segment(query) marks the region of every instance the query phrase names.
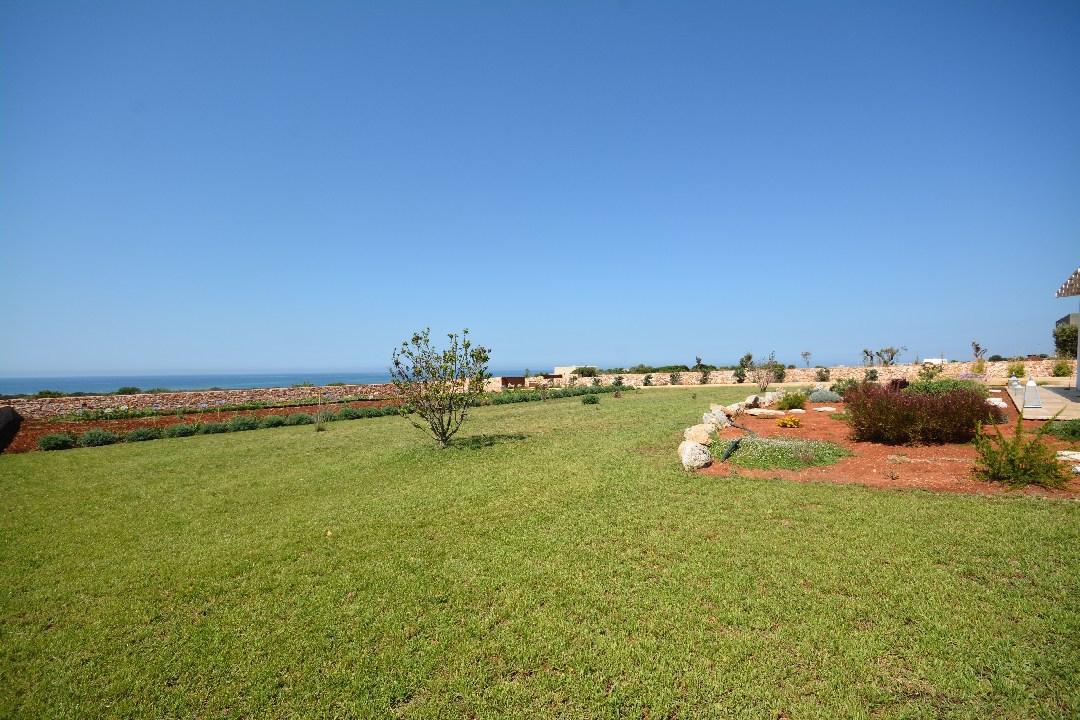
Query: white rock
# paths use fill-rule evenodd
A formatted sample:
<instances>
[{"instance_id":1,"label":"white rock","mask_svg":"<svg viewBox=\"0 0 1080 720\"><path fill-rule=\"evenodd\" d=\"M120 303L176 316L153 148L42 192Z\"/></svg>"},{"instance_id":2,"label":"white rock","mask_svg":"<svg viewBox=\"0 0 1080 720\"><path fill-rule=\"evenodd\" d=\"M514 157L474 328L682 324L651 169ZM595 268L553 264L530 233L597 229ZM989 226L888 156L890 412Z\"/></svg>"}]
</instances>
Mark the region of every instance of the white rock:
<instances>
[{"instance_id":1,"label":"white rock","mask_svg":"<svg viewBox=\"0 0 1080 720\"><path fill-rule=\"evenodd\" d=\"M725 406L724 409L727 415L732 418L744 411L744 405L741 401L730 405Z\"/></svg>"},{"instance_id":2,"label":"white rock","mask_svg":"<svg viewBox=\"0 0 1080 720\"><path fill-rule=\"evenodd\" d=\"M714 429L713 425L709 424L698 424L684 430L684 440L704 445L711 443L712 439L712 433Z\"/></svg>"},{"instance_id":3,"label":"white rock","mask_svg":"<svg viewBox=\"0 0 1080 720\"><path fill-rule=\"evenodd\" d=\"M788 412L792 414L805 414L806 410L798 408L795 408L788 411Z\"/></svg>"},{"instance_id":4,"label":"white rock","mask_svg":"<svg viewBox=\"0 0 1080 720\"><path fill-rule=\"evenodd\" d=\"M1072 471L1075 474L1080 474L1080 465L1075 465L1077 466L1073 466Z\"/></svg>"},{"instance_id":5,"label":"white rock","mask_svg":"<svg viewBox=\"0 0 1080 720\"><path fill-rule=\"evenodd\" d=\"M697 442L685 441L679 445L678 452L681 463L686 470L693 470L705 467L711 464L712 460L711 454L706 446Z\"/></svg>"},{"instance_id":6,"label":"white rock","mask_svg":"<svg viewBox=\"0 0 1080 720\"><path fill-rule=\"evenodd\" d=\"M838 411L836 408L828 406L822 406L814 408L815 411L820 412L826 412L830 413Z\"/></svg>"},{"instance_id":7,"label":"white rock","mask_svg":"<svg viewBox=\"0 0 1080 720\"><path fill-rule=\"evenodd\" d=\"M730 426L731 422L725 413L718 411L705 412L702 419L702 424L708 425L720 429Z\"/></svg>"},{"instance_id":8,"label":"white rock","mask_svg":"<svg viewBox=\"0 0 1080 720\"><path fill-rule=\"evenodd\" d=\"M1080 451L1060 450L1057 453L1057 459L1062 460L1080 462Z\"/></svg>"},{"instance_id":9,"label":"white rock","mask_svg":"<svg viewBox=\"0 0 1080 720\"><path fill-rule=\"evenodd\" d=\"M758 408L753 408L746 411L746 414L756 417L763 418L777 418L782 417L786 414L782 411Z\"/></svg>"}]
</instances>

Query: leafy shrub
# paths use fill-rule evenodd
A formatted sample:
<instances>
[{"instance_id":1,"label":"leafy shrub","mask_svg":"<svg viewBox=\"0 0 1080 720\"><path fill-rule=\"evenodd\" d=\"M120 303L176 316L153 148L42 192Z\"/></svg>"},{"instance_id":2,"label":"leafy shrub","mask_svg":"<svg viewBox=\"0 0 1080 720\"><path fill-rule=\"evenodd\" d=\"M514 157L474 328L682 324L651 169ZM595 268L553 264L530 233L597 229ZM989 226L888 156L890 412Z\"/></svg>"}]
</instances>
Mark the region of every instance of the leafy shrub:
<instances>
[{"instance_id":1,"label":"leafy shrub","mask_svg":"<svg viewBox=\"0 0 1080 720\"><path fill-rule=\"evenodd\" d=\"M906 391L897 393L877 385L863 384L849 390L845 396L847 419L852 429L852 438L861 441L874 441L889 444L930 443L962 443L970 441L975 435L980 424L1002 421L1001 411L986 403L984 395L971 389L964 388L936 394Z\"/></svg>"},{"instance_id":2,"label":"leafy shrub","mask_svg":"<svg viewBox=\"0 0 1080 720\"><path fill-rule=\"evenodd\" d=\"M226 423L230 432L237 432L257 429L260 425L258 417L246 416L234 416Z\"/></svg>"},{"instance_id":3,"label":"leafy shrub","mask_svg":"<svg viewBox=\"0 0 1080 720\"><path fill-rule=\"evenodd\" d=\"M137 442L160 439L164 436L161 427L141 427L128 432L124 437L125 442Z\"/></svg>"},{"instance_id":4,"label":"leafy shrub","mask_svg":"<svg viewBox=\"0 0 1080 720\"><path fill-rule=\"evenodd\" d=\"M807 396L803 392L785 392L777 401L775 404L776 409L787 411L793 409L800 409L804 408L807 400Z\"/></svg>"},{"instance_id":5,"label":"leafy shrub","mask_svg":"<svg viewBox=\"0 0 1080 720\"><path fill-rule=\"evenodd\" d=\"M980 358L973 363L972 368L972 372L978 375L984 375L986 370L986 359Z\"/></svg>"},{"instance_id":6,"label":"leafy shrub","mask_svg":"<svg viewBox=\"0 0 1080 720\"><path fill-rule=\"evenodd\" d=\"M910 386L910 382L903 378L893 378L886 385L889 391L894 392L899 392Z\"/></svg>"},{"instance_id":7,"label":"leafy shrub","mask_svg":"<svg viewBox=\"0 0 1080 720\"><path fill-rule=\"evenodd\" d=\"M1026 371L1025 364L1022 362L1011 362L1007 364L1006 374L1009 376L1015 376L1018 378L1024 378Z\"/></svg>"},{"instance_id":8,"label":"leafy shrub","mask_svg":"<svg viewBox=\"0 0 1080 720\"><path fill-rule=\"evenodd\" d=\"M817 403L824 402L840 402L843 397L839 394L830 390L822 390L814 390L809 396L809 401Z\"/></svg>"},{"instance_id":9,"label":"leafy shrub","mask_svg":"<svg viewBox=\"0 0 1080 720\"><path fill-rule=\"evenodd\" d=\"M784 366L779 363L774 363L772 369L773 379L777 382L783 382L786 376L786 370ZM791 366L792 368L795 366Z\"/></svg>"},{"instance_id":10,"label":"leafy shrub","mask_svg":"<svg viewBox=\"0 0 1080 720\"><path fill-rule=\"evenodd\" d=\"M283 426L285 423L285 417L280 415L265 415L259 422L259 426L262 428L271 428Z\"/></svg>"},{"instance_id":11,"label":"leafy shrub","mask_svg":"<svg viewBox=\"0 0 1080 720\"><path fill-rule=\"evenodd\" d=\"M738 364L733 373L737 383L744 383L746 380L748 371L753 365L753 354L748 352L740 358Z\"/></svg>"},{"instance_id":12,"label":"leafy shrub","mask_svg":"<svg viewBox=\"0 0 1080 720\"><path fill-rule=\"evenodd\" d=\"M843 397L853 388L859 385L859 382L851 378L847 378L836 381L831 387L830 390L835 393Z\"/></svg>"},{"instance_id":13,"label":"leafy shrub","mask_svg":"<svg viewBox=\"0 0 1080 720\"><path fill-rule=\"evenodd\" d=\"M1054 326L1053 337L1057 356L1061 358L1077 358L1078 336L1078 327L1069 323Z\"/></svg>"},{"instance_id":14,"label":"leafy shrub","mask_svg":"<svg viewBox=\"0 0 1080 720\"><path fill-rule=\"evenodd\" d=\"M1054 436L1064 440L1080 440L1080 419L1075 419L1071 420L1061 421L1055 420L1046 424L1047 431Z\"/></svg>"},{"instance_id":15,"label":"leafy shrub","mask_svg":"<svg viewBox=\"0 0 1080 720\"><path fill-rule=\"evenodd\" d=\"M646 374L643 379L643 386L651 386L652 384L652 374Z\"/></svg>"},{"instance_id":16,"label":"leafy shrub","mask_svg":"<svg viewBox=\"0 0 1080 720\"><path fill-rule=\"evenodd\" d=\"M878 380L879 376L877 369L871 368L865 371L864 377L864 381L869 382L875 382Z\"/></svg>"},{"instance_id":17,"label":"leafy shrub","mask_svg":"<svg viewBox=\"0 0 1080 720\"><path fill-rule=\"evenodd\" d=\"M624 384L624 379L623 375L616 375L611 384L615 387L622 387Z\"/></svg>"},{"instance_id":18,"label":"leafy shrub","mask_svg":"<svg viewBox=\"0 0 1080 720\"><path fill-rule=\"evenodd\" d=\"M833 443L824 441L781 438L765 438L758 436L743 437L729 460L734 464L742 467L762 469L785 469L796 470L808 467L833 464L840 459L852 455L846 449ZM713 454L721 458L728 447L726 443L724 448Z\"/></svg>"},{"instance_id":19,"label":"leafy shrub","mask_svg":"<svg viewBox=\"0 0 1080 720\"><path fill-rule=\"evenodd\" d=\"M598 395L594 394L588 394L583 396L581 402L585 405L594 405L599 403L599 399Z\"/></svg>"},{"instance_id":20,"label":"leafy shrub","mask_svg":"<svg viewBox=\"0 0 1080 720\"><path fill-rule=\"evenodd\" d=\"M776 423L778 427L785 428L797 428L801 427L801 422L800 418L793 416L786 416L777 419Z\"/></svg>"},{"instance_id":21,"label":"leafy shrub","mask_svg":"<svg viewBox=\"0 0 1080 720\"><path fill-rule=\"evenodd\" d=\"M73 448L76 444L76 438L71 434L66 432L48 433L38 439L38 448L45 451L60 450Z\"/></svg>"},{"instance_id":22,"label":"leafy shrub","mask_svg":"<svg viewBox=\"0 0 1080 720\"><path fill-rule=\"evenodd\" d=\"M602 379L599 377L593 377L591 383L593 387L598 387L602 386Z\"/></svg>"},{"instance_id":23,"label":"leafy shrub","mask_svg":"<svg viewBox=\"0 0 1080 720\"><path fill-rule=\"evenodd\" d=\"M830 369L825 367L821 367L816 369L815 377L818 382L825 382L829 381L831 373Z\"/></svg>"},{"instance_id":24,"label":"leafy shrub","mask_svg":"<svg viewBox=\"0 0 1080 720\"><path fill-rule=\"evenodd\" d=\"M672 385L676 385L680 384L681 378L681 373L677 372L671 372L669 375L669 383Z\"/></svg>"},{"instance_id":25,"label":"leafy shrub","mask_svg":"<svg viewBox=\"0 0 1080 720\"><path fill-rule=\"evenodd\" d=\"M229 432L229 428L227 424L228 423L220 422L201 423L198 427L198 432L201 434L216 434Z\"/></svg>"},{"instance_id":26,"label":"leafy shrub","mask_svg":"<svg viewBox=\"0 0 1080 720\"><path fill-rule=\"evenodd\" d=\"M180 437L186 437L194 435L198 432L198 425L189 423L181 423L168 426L164 429L165 437L173 438Z\"/></svg>"},{"instance_id":27,"label":"leafy shrub","mask_svg":"<svg viewBox=\"0 0 1080 720\"><path fill-rule=\"evenodd\" d=\"M1068 377L1072 375L1072 369L1067 361L1062 359L1057 361L1052 368L1052 375L1055 377Z\"/></svg>"},{"instance_id":28,"label":"leafy shrub","mask_svg":"<svg viewBox=\"0 0 1080 720\"><path fill-rule=\"evenodd\" d=\"M999 362L1004 360L1006 359L1002 356L998 354L994 354L989 357L989 361L994 362Z\"/></svg>"},{"instance_id":29,"label":"leafy shrub","mask_svg":"<svg viewBox=\"0 0 1080 720\"><path fill-rule=\"evenodd\" d=\"M595 377L599 374L598 368L591 366L576 367L571 373L580 377Z\"/></svg>"},{"instance_id":30,"label":"leafy shrub","mask_svg":"<svg viewBox=\"0 0 1080 720\"><path fill-rule=\"evenodd\" d=\"M944 369L942 365L935 363L924 363L918 372L916 380L919 381L931 381L943 372Z\"/></svg>"},{"instance_id":31,"label":"leafy shrub","mask_svg":"<svg viewBox=\"0 0 1080 720\"><path fill-rule=\"evenodd\" d=\"M120 436L116 433L109 431L98 429L92 429L83 433L79 438L79 445L82 447L95 447L113 444L119 442Z\"/></svg>"},{"instance_id":32,"label":"leafy shrub","mask_svg":"<svg viewBox=\"0 0 1080 720\"><path fill-rule=\"evenodd\" d=\"M708 384L710 379L711 374L711 370L707 369L700 371L699 384L704 385Z\"/></svg>"},{"instance_id":33,"label":"leafy shrub","mask_svg":"<svg viewBox=\"0 0 1080 720\"><path fill-rule=\"evenodd\" d=\"M981 382L969 379L938 378L927 381L918 380L913 383L908 384L903 388L903 392L939 395L961 390L965 390L977 393L985 399L988 395L988 388Z\"/></svg>"},{"instance_id":34,"label":"leafy shrub","mask_svg":"<svg viewBox=\"0 0 1080 720\"><path fill-rule=\"evenodd\" d=\"M365 416L362 408L345 407L338 411L337 416L338 420L352 420L361 418ZM282 418L282 424L284 424L284 418Z\"/></svg>"},{"instance_id":35,"label":"leafy shrub","mask_svg":"<svg viewBox=\"0 0 1080 720\"><path fill-rule=\"evenodd\" d=\"M143 391L139 387L133 386L124 386L117 389L114 393L116 395L126 395L141 394Z\"/></svg>"},{"instance_id":36,"label":"leafy shrub","mask_svg":"<svg viewBox=\"0 0 1080 720\"><path fill-rule=\"evenodd\" d=\"M1055 451L1044 442L1043 437L1049 430L1051 424L1045 424L1030 436L1025 435L1022 414L1018 416L1013 437L1006 439L999 428L995 426L995 436L989 436L981 431L975 436L975 445L978 455L976 475L985 480L1005 482L1014 485L1026 485L1035 484L1047 487L1061 487L1068 478L1066 470L1057 460Z\"/></svg>"},{"instance_id":37,"label":"leafy shrub","mask_svg":"<svg viewBox=\"0 0 1080 720\"><path fill-rule=\"evenodd\" d=\"M291 426L311 424L315 421L310 414L304 413L292 413L285 418L284 425Z\"/></svg>"}]
</instances>

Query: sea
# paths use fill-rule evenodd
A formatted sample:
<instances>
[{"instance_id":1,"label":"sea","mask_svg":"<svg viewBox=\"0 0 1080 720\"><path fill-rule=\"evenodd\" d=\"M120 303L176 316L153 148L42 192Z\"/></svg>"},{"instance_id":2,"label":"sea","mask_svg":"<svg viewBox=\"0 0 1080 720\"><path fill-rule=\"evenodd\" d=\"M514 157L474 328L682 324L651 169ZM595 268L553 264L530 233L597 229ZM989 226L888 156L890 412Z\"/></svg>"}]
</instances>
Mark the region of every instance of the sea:
<instances>
[{"instance_id":1,"label":"sea","mask_svg":"<svg viewBox=\"0 0 1080 720\"><path fill-rule=\"evenodd\" d=\"M32 394L42 390L52 390L65 392L110 393L121 387L137 387L144 390L162 388L172 390L200 390L212 388L233 389L276 387L287 387L300 384L326 385L332 383L361 384L375 384L389 382L389 375L384 372L347 372L305 372L249 374L182 374L25 377L0 377L0 395ZM522 369L488 371L494 375L521 375Z\"/></svg>"}]
</instances>

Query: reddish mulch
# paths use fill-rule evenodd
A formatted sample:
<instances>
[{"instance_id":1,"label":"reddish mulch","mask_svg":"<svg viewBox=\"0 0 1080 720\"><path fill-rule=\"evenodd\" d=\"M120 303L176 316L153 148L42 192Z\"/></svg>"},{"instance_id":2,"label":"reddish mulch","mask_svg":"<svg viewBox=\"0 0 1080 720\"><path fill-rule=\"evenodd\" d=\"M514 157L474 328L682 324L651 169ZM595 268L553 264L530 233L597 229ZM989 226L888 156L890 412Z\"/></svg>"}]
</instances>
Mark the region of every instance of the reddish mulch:
<instances>
[{"instance_id":1,"label":"reddish mulch","mask_svg":"<svg viewBox=\"0 0 1080 720\"><path fill-rule=\"evenodd\" d=\"M24 419L17 434L3 453L15 453L36 450L38 439L44 435L57 432L69 432L77 436L88 430L97 428L122 434L141 427L163 427L183 423L205 423L226 421L238 415L250 416L285 415L296 413L306 413L313 414L319 410L317 405L284 406L232 411L204 412L179 415L174 414L139 418L108 420L92 420L55 422ZM400 403L396 400L382 399L323 404L324 411L335 412L345 407L379 407Z\"/></svg>"},{"instance_id":2,"label":"reddish mulch","mask_svg":"<svg viewBox=\"0 0 1080 720\"><path fill-rule=\"evenodd\" d=\"M1064 488L1055 490L1034 486L1019 488L979 480L973 475L976 453L972 444L958 444L915 446L893 446L870 442L854 442L849 438L850 430L846 421L832 418L831 413L816 412L812 408L829 405L843 411L843 403L809 403L805 414L796 415L803 421L800 428L779 428L774 420L741 415L738 422L764 437L781 437L832 441L850 450L854 454L833 465L796 470L761 470L740 468L717 462L699 472L710 475L725 476L735 475L792 480L799 482L822 481L846 484L858 484L879 488L923 489L932 491L996 495L1008 493L1058 498L1080 498L1080 478L1070 480ZM1000 396L1010 404L1006 413L1009 421L1000 428L1004 435L1011 437L1017 416L1009 396L1003 392ZM1047 442L1057 450L1076 446L1047 435ZM727 428L719 434L722 438L733 439L746 434L735 428ZM1042 421L1024 421L1025 429L1033 430L1042 425Z\"/></svg>"}]
</instances>

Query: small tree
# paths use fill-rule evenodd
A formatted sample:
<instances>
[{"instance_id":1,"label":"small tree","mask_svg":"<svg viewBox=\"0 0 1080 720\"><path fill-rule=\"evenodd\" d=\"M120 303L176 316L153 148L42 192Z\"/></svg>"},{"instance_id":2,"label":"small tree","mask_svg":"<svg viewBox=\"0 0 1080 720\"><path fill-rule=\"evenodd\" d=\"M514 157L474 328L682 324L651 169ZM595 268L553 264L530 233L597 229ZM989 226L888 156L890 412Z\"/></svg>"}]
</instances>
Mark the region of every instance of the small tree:
<instances>
[{"instance_id":1,"label":"small tree","mask_svg":"<svg viewBox=\"0 0 1080 720\"><path fill-rule=\"evenodd\" d=\"M971 344L973 354L975 361L981 360L985 357L986 353L986 349L982 347L978 341L972 341Z\"/></svg>"},{"instance_id":2,"label":"small tree","mask_svg":"<svg viewBox=\"0 0 1080 720\"><path fill-rule=\"evenodd\" d=\"M804 360L806 367L809 368L812 355L811 351L802 351L801 355Z\"/></svg>"},{"instance_id":3,"label":"small tree","mask_svg":"<svg viewBox=\"0 0 1080 720\"><path fill-rule=\"evenodd\" d=\"M679 385L681 380L681 373L677 372L671 372L669 375L669 385Z\"/></svg>"},{"instance_id":4,"label":"small tree","mask_svg":"<svg viewBox=\"0 0 1080 720\"><path fill-rule=\"evenodd\" d=\"M897 348L892 346L879 349L879 350L874 353L882 366L890 366L895 364L896 357L908 348L904 347Z\"/></svg>"},{"instance_id":5,"label":"small tree","mask_svg":"<svg viewBox=\"0 0 1080 720\"><path fill-rule=\"evenodd\" d=\"M778 376L783 377L783 373L784 369L783 365L775 360L775 353L771 352L766 361L759 363L751 363L749 370L749 375L751 379L758 387L760 392L764 393L772 382L776 380Z\"/></svg>"},{"instance_id":6,"label":"small tree","mask_svg":"<svg viewBox=\"0 0 1080 720\"><path fill-rule=\"evenodd\" d=\"M1056 354L1060 358L1076 358L1078 345L1078 326L1068 323L1055 326L1053 333Z\"/></svg>"},{"instance_id":7,"label":"small tree","mask_svg":"<svg viewBox=\"0 0 1080 720\"><path fill-rule=\"evenodd\" d=\"M746 381L747 372L753 366L753 354L748 352L743 356L740 359L736 368L733 373L735 378L738 383L742 383Z\"/></svg>"},{"instance_id":8,"label":"small tree","mask_svg":"<svg viewBox=\"0 0 1080 720\"><path fill-rule=\"evenodd\" d=\"M869 367L874 365L875 359L875 354L873 350L867 349L862 349L862 359L863 365Z\"/></svg>"},{"instance_id":9,"label":"small tree","mask_svg":"<svg viewBox=\"0 0 1080 720\"><path fill-rule=\"evenodd\" d=\"M465 328L460 337L455 333L448 334L449 346L441 351L431 345L429 327L415 334L392 353L391 380L405 401L401 414L420 430L426 429L408 414L409 407L426 422L433 437L441 448L445 448L466 419L469 408L477 404L482 396L491 350L481 346L473 346L468 337L469 331Z\"/></svg>"}]
</instances>

